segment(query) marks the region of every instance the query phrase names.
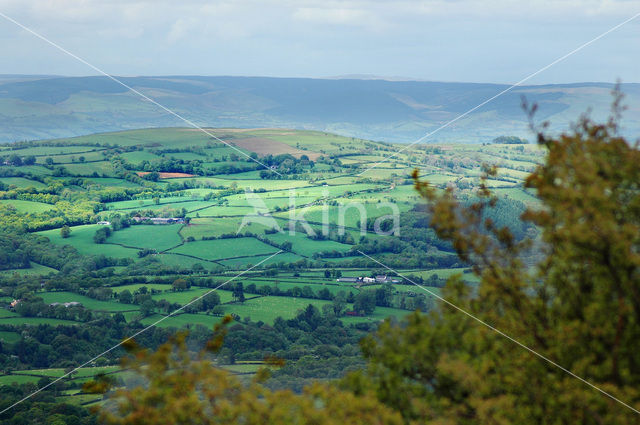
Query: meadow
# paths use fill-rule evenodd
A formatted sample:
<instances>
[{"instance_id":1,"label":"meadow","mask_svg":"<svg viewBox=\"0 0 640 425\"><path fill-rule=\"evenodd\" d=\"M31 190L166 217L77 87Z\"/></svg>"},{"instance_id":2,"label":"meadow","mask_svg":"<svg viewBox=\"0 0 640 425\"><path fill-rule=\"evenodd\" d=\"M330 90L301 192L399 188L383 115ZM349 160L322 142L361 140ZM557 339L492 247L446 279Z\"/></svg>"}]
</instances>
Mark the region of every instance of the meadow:
<instances>
[{"instance_id":1,"label":"meadow","mask_svg":"<svg viewBox=\"0 0 640 425\"><path fill-rule=\"evenodd\" d=\"M298 166L294 173L282 168L282 176L253 167L257 165L233 149L198 132L182 128L165 128L106 133L49 141L60 146L38 145L38 141L7 152L24 157L35 154L37 163L27 166L5 166L6 176L0 178L5 187L48 192L71 203L106 198L89 214L90 220L70 226L70 235L64 239L59 227L36 231L56 246L72 246L81 256L102 256L124 262L109 266L114 277L136 276L136 281L111 287L115 294L127 290L134 294L142 288L162 292L151 295L154 302L164 300L182 305L211 289L197 286L198 278L212 277L221 282L265 261L241 279L245 285L277 287L280 291L308 288L315 292L325 289L333 296L343 291L354 296L381 286L336 282L335 274L325 278L326 270L339 271L344 276L367 276L383 272L373 264L368 264L353 250L364 235L370 243L384 245L394 236L376 235L369 229L361 235L360 222L397 212L407 214L423 201L414 189L410 174L418 166L424 179L440 189L450 185L466 197L473 196L485 163L500 166L498 178L487 181L497 195L534 207L538 202L534 193L524 189L521 182L542 157L539 147L526 145L416 145L371 170L367 168L396 151L398 146L315 131L276 129L211 129L217 136L234 143L244 153L266 160L288 152L286 164ZM224 312L270 323L277 317L291 318L310 303L320 309L328 300L272 296L254 298L235 304L230 291L220 289ZM103 302L69 291L51 292L41 291L34 293L47 303L77 301L92 311L109 314L123 312L128 321L140 318L139 305L118 303L115 297ZM105 226L94 224L99 220L126 220L135 215L185 217L185 224L159 225L133 225L115 230L101 243L94 242L94 235ZM25 199L0 199L0 205L12 205L18 214L55 215L64 214L51 204ZM417 268L401 261L397 267L402 274L445 279L466 269L437 267ZM184 313L164 320L159 326L213 325L221 319L216 316ZM75 325L79 323L41 317L24 317L0 308L0 324L34 324L43 323ZM342 317L344 324L374 323L389 316L402 317L407 311L380 306L368 317ZM58 270L33 261L30 269L11 269L0 272L0 277L45 275ZM298 227L293 235L288 228L301 216L318 235L326 217L331 233L330 238L311 238ZM191 177L152 180L140 178L137 173L148 170L195 174ZM185 273L193 282L189 291L172 292L170 282ZM395 297L420 290L411 285L395 285ZM453 253L432 245L427 249L432 258L444 257ZM254 237L232 237L239 231L258 235L264 242ZM147 325L163 316L155 314L141 320ZM405 239L411 240L414 229L400 229ZM465 272L462 278L472 285L476 277ZM14 341L17 334L7 331L5 338ZM336 234L342 223L347 237ZM282 246L286 250L269 259ZM404 254L415 248L405 245ZM283 231L274 233L274 223ZM265 268L275 273L268 277Z\"/></svg>"}]
</instances>

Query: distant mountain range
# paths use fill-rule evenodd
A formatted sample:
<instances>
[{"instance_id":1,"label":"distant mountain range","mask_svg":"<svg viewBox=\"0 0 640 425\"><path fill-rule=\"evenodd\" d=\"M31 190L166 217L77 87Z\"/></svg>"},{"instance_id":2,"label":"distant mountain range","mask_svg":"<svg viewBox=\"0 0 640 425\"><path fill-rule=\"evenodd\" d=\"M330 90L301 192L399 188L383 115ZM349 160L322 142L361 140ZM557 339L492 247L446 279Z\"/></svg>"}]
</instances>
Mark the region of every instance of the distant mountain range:
<instances>
[{"instance_id":1,"label":"distant mountain range","mask_svg":"<svg viewBox=\"0 0 640 425\"><path fill-rule=\"evenodd\" d=\"M344 78L316 79L294 78L172 76L156 77L119 77L123 82L199 125L210 127L281 127L318 130L371 139L395 142L410 142L428 133L509 87L509 85ZM0 141L11 141L61 137L116 130L151 127L186 126L183 122L106 77L79 77L0 75ZM553 130L565 129L590 107L595 118L606 117L610 109L612 83L576 83L572 84L527 86L518 87L483 106L454 124L428 138L426 142L487 142L500 135L514 135L531 139L526 117L521 108L521 96L540 105L536 120L550 120ZM629 108L624 115L623 132L634 139L640 135L640 84L622 84Z\"/></svg>"}]
</instances>

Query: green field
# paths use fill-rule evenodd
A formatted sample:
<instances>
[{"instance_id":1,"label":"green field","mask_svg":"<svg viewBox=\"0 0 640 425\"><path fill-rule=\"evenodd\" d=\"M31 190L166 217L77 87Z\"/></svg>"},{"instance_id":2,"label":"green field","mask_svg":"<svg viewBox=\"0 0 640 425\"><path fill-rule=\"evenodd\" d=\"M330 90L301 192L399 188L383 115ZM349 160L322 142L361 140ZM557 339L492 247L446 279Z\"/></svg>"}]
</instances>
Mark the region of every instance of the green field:
<instances>
[{"instance_id":1,"label":"green field","mask_svg":"<svg viewBox=\"0 0 640 425\"><path fill-rule=\"evenodd\" d=\"M16 269L12 269L4 270L0 271L0 275L7 275L15 273L19 275L46 275L50 273L57 273L58 270L39 264L32 262L30 263L31 267L30 268Z\"/></svg>"},{"instance_id":2,"label":"green field","mask_svg":"<svg viewBox=\"0 0 640 425\"><path fill-rule=\"evenodd\" d=\"M8 186L15 186L19 188L24 188L33 187L38 189L46 187L46 185L38 181L32 180L26 178L20 177L1 177L0 182L1 182Z\"/></svg>"},{"instance_id":3,"label":"green field","mask_svg":"<svg viewBox=\"0 0 640 425\"><path fill-rule=\"evenodd\" d=\"M120 244L128 247L143 248L151 248L162 251L172 248L183 242L178 233L180 226L176 225L136 225L128 228L122 229L112 233L107 242L111 244Z\"/></svg>"},{"instance_id":4,"label":"green field","mask_svg":"<svg viewBox=\"0 0 640 425\"><path fill-rule=\"evenodd\" d=\"M20 340L21 336L20 334L16 332L6 331L0 331L0 341L7 343L12 343L17 341Z\"/></svg>"},{"instance_id":5,"label":"green field","mask_svg":"<svg viewBox=\"0 0 640 425\"><path fill-rule=\"evenodd\" d=\"M10 205L14 207L18 211L24 213L40 213L51 210L55 207L52 205L39 202L20 200L0 200L0 205Z\"/></svg>"},{"instance_id":6,"label":"green field","mask_svg":"<svg viewBox=\"0 0 640 425\"><path fill-rule=\"evenodd\" d=\"M350 250L352 246L329 240L315 240L311 239L305 234L297 232L292 235L291 236L287 230L286 232L266 235L267 239L276 243L281 244L284 242L291 242L293 252L303 256L310 257L315 253L326 251L332 251L345 252Z\"/></svg>"},{"instance_id":7,"label":"green field","mask_svg":"<svg viewBox=\"0 0 640 425\"><path fill-rule=\"evenodd\" d=\"M133 310L137 310L138 306L131 304L124 304L114 301L116 300L101 301L81 295L64 291L57 292L47 292L37 293L37 295L43 299L45 303L51 304L56 302L60 303L71 302L80 302L82 306L91 310L113 312Z\"/></svg>"},{"instance_id":8,"label":"green field","mask_svg":"<svg viewBox=\"0 0 640 425\"><path fill-rule=\"evenodd\" d=\"M247 257L224 260L219 260L218 262L223 265L232 269L247 269L250 265L255 266L259 264L262 265L266 265L283 262L285 263L296 262L303 259L301 256L287 252L282 252L274 256L273 254L267 255L258 255Z\"/></svg>"},{"instance_id":9,"label":"green field","mask_svg":"<svg viewBox=\"0 0 640 425\"><path fill-rule=\"evenodd\" d=\"M242 318L250 317L252 321L262 321L268 323L272 323L278 316L287 319L292 318L301 310L312 304L321 310L322 305L330 303L330 301L311 299L274 296L268 296L266 297L261 297L248 300L241 304L229 304L224 306L224 310L226 314L234 313L238 315Z\"/></svg>"},{"instance_id":10,"label":"green field","mask_svg":"<svg viewBox=\"0 0 640 425\"><path fill-rule=\"evenodd\" d=\"M151 296L155 301L163 299L171 303L177 303L182 305L186 304L194 299L212 291L215 288L207 288L193 287L190 289L185 291L169 292L164 292L161 294L155 294ZM228 302L232 300L232 294L228 291L219 289L213 292L218 294L222 303Z\"/></svg>"},{"instance_id":11,"label":"green field","mask_svg":"<svg viewBox=\"0 0 640 425\"><path fill-rule=\"evenodd\" d=\"M359 223L398 211L405 214L424 201L414 189L410 174L418 166L423 179L441 188L451 184L465 197L474 195L484 163L500 166L499 177L488 182L498 195L532 206L540 204L534 194L521 186L526 174L540 161L541 150L535 146L484 145L433 145L411 147L373 170L363 171L392 153L397 146L315 131L271 129L238 130L213 128L213 133L228 141L236 140L243 153L255 148L259 156L289 152L297 158L306 153L315 163L294 174L275 178L258 170L241 171L252 164L234 150L195 130L180 128L123 131L56 140L81 145L57 146L33 146L17 150L18 155L36 154L37 165L5 168L41 175L48 184L29 180L24 173L0 179L19 188L55 186L56 195L66 200L108 199L117 201L101 203L81 223L111 220L115 212L125 219L140 211L149 216L186 216L191 221L184 225L135 225L112 232L104 244L96 244L93 239L99 224L72 225L70 237L62 238L59 228L37 232L58 246L71 245L81 254L127 260L109 264L112 273L126 285L112 287L114 294L126 289L133 293L143 286L159 292L151 298L183 305L210 289L198 286L198 279L229 280L237 273L256 266L241 279L245 285L276 286L281 290L308 287L316 293L324 288L334 295L341 291L357 295L362 289L376 289L375 285L363 287L324 277L324 267L341 271L343 276L370 276L375 270L362 268L362 256L350 252L361 236ZM232 302L231 291L218 290L226 312L270 323L278 316L290 318L311 302L319 308L329 301L275 296L261 297L238 304ZM46 303L77 301L93 311L122 312L128 320L139 319L139 306L118 303L116 298L103 302L70 292L38 292ZM141 180L135 173L152 169L163 161L179 169L183 164L194 177L174 178L153 182ZM0 205L13 205L19 214L61 214L54 206L39 202L3 199ZM214 325L220 318L203 314L180 314L162 321L160 326ZM293 235L289 234L290 223L301 215L318 234L326 217L332 231L330 239L313 239L298 227ZM0 324L80 324L39 317L23 318L5 309L0 310ZM427 279L434 274L442 279L465 270L460 268L431 268L403 270L414 266L400 263L402 273ZM388 316L402 317L407 311L379 307L371 317L344 317L344 323L374 323ZM45 274L56 271L32 262L32 268L1 271L0 278ZM192 279L192 290L171 292L171 282L182 275ZM268 244L253 237L213 239L240 231L260 235ZM127 180L115 177L115 159L126 162ZM393 237L365 232L368 241L383 244ZM428 247L431 259L452 254L437 249L436 245ZM42 165L50 156L55 166L64 166L68 175ZM266 277L261 268L278 264L277 276ZM417 290L413 285L398 285L393 288L398 293ZM140 258L139 251L152 248L159 253ZM462 279L473 284L478 278L466 272ZM158 314L142 319L146 325L162 317ZM325 252L336 252L347 257L321 257ZM265 233L275 222L282 232ZM284 243L286 251L272 257ZM344 230L348 237L342 238L336 230ZM233 166L242 172L227 174ZM68 101L82 102L82 95ZM355 264L350 270L340 265ZM410 235L413 229L400 229ZM271 151L259 151L267 145ZM91 271L98 276L103 270Z\"/></svg>"},{"instance_id":12,"label":"green field","mask_svg":"<svg viewBox=\"0 0 640 425\"><path fill-rule=\"evenodd\" d=\"M169 251L171 252L188 255L206 260L212 261L224 259L275 253L278 249L259 241L254 238L233 238L231 239L225 239L190 242Z\"/></svg>"},{"instance_id":13,"label":"green field","mask_svg":"<svg viewBox=\"0 0 640 425\"><path fill-rule=\"evenodd\" d=\"M117 245L107 243L103 244L96 244L93 239L96 232L101 226L96 224L71 227L71 235L67 238L62 238L59 229L55 229L39 232L42 235L47 237L53 243L59 245L70 245L77 249L81 254L88 255L104 255L108 257L121 258L137 258L138 249L127 248Z\"/></svg>"},{"instance_id":14,"label":"green field","mask_svg":"<svg viewBox=\"0 0 640 425\"><path fill-rule=\"evenodd\" d=\"M0 318L0 325L4 324L9 325L34 325L47 324L55 326L56 325L79 325L82 323L67 320L55 319L51 318L31 317L22 317L18 316L16 317L4 318Z\"/></svg>"}]
</instances>

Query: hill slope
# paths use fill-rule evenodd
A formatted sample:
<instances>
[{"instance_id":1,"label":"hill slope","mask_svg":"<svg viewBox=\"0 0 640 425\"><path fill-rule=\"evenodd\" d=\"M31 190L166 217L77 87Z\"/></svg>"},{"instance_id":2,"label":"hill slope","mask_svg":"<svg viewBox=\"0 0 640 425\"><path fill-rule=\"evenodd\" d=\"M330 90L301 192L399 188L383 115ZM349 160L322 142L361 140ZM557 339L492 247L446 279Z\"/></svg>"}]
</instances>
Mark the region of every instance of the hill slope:
<instances>
[{"instance_id":1,"label":"hill slope","mask_svg":"<svg viewBox=\"0 0 640 425\"><path fill-rule=\"evenodd\" d=\"M174 76L170 77L123 77L122 81L200 125L216 127L283 127L329 131L351 136L401 142L412 141L507 88L508 85L344 79L307 79L295 78ZM0 141L63 137L99 132L145 127L184 126L182 122L105 77L2 76L0 80ZM550 119L557 130L565 127L587 108L592 108L596 117L608 113L612 84L598 83L576 84L520 87L491 102L430 139L442 142L452 141L477 142L488 141L501 134L528 136L525 116L520 107L522 96L540 105L538 119ZM640 84L625 84L622 89L627 95L626 102L630 107L624 123L628 134L637 134L640 129Z\"/></svg>"}]
</instances>

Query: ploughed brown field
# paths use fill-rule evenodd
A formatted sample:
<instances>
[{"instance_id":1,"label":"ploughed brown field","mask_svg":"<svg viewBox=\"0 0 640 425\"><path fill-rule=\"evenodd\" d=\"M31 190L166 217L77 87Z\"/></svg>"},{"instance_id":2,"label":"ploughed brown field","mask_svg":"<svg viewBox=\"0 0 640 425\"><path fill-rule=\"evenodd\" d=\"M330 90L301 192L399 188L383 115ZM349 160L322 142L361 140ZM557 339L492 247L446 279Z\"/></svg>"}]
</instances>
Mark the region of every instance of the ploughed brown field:
<instances>
[{"instance_id":1,"label":"ploughed brown field","mask_svg":"<svg viewBox=\"0 0 640 425\"><path fill-rule=\"evenodd\" d=\"M312 160L316 160L321 154L315 152L298 149L285 143L268 138L256 137L249 137L247 138L232 139L229 144L236 145L234 146L254 152L260 155L266 155L270 154L274 155L283 154L290 154L298 158L302 155L307 155Z\"/></svg>"}]
</instances>

